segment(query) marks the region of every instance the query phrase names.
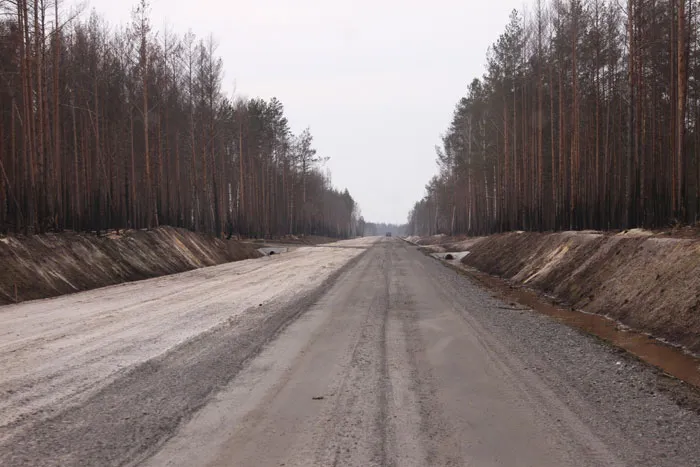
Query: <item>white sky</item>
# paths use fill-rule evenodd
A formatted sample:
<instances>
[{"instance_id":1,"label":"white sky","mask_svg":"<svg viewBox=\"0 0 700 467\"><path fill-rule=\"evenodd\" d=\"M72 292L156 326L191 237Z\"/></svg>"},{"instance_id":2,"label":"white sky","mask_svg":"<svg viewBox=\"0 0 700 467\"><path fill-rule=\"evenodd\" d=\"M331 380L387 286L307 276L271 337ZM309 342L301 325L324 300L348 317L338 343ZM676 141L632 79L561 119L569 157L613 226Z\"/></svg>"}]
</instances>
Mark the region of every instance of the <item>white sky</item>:
<instances>
[{"instance_id":1,"label":"white sky","mask_svg":"<svg viewBox=\"0 0 700 467\"><path fill-rule=\"evenodd\" d=\"M521 9L524 0L344 0L197 0L151 0L151 16L154 30L162 30L165 24L180 35L190 29L199 37L213 36L219 44L218 55L223 58L225 73L223 84L226 92L267 99L276 96L284 105L293 130L297 133L310 126L319 155L328 157L334 185L349 189L368 221L403 223L410 208L423 194L425 184L436 171L434 147L450 122L454 105L465 94L468 83L483 73L487 48L502 33L512 8ZM88 11L94 9L113 25L128 22L136 0L87 0Z\"/></svg>"}]
</instances>

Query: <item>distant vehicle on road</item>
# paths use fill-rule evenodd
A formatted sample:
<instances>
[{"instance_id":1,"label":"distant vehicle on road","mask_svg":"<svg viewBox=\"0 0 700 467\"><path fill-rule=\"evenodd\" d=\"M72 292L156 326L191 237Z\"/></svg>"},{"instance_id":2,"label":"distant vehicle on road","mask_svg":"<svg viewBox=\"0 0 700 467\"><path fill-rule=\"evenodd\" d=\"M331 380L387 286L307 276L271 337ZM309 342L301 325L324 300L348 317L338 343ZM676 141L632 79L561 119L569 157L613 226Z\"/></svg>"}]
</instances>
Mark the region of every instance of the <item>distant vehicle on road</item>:
<instances>
[{"instance_id":1,"label":"distant vehicle on road","mask_svg":"<svg viewBox=\"0 0 700 467\"><path fill-rule=\"evenodd\" d=\"M386 232L385 236L387 237L391 237L392 235L392 233L390 232Z\"/></svg>"}]
</instances>

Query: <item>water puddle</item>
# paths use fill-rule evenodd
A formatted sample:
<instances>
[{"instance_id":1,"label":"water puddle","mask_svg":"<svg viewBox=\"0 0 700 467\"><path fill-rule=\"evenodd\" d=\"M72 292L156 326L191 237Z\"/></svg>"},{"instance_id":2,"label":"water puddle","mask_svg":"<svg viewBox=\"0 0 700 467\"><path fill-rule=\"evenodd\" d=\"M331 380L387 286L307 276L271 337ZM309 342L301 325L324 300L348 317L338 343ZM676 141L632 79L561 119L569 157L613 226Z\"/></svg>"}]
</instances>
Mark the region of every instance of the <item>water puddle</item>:
<instances>
[{"instance_id":1,"label":"water puddle","mask_svg":"<svg viewBox=\"0 0 700 467\"><path fill-rule=\"evenodd\" d=\"M477 280L491 289L497 290L506 301L518 303L555 319L563 323L596 336L612 344L629 352L642 360L659 368L667 373L696 387L700 388L700 358L690 355L679 348L668 345L646 334L627 328L620 324L603 316L563 308L547 302L534 292L526 289L512 287L505 280L470 269L466 269L460 265L458 269Z\"/></svg>"}]
</instances>

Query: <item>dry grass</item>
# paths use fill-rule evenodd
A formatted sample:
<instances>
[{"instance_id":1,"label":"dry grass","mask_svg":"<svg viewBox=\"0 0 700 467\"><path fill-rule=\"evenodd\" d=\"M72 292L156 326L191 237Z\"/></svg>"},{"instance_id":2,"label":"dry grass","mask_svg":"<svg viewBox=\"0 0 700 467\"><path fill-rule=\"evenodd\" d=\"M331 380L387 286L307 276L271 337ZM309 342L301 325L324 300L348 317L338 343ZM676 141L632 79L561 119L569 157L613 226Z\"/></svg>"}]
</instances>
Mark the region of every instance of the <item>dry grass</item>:
<instances>
[{"instance_id":1,"label":"dry grass","mask_svg":"<svg viewBox=\"0 0 700 467\"><path fill-rule=\"evenodd\" d=\"M486 272L506 278L549 294L577 309L609 316L635 328L684 346L694 352L700 352L700 239L690 237L680 238L644 231L629 231L617 234L570 232L550 234L528 233L513 233L491 236L471 246L471 254L464 259L464 263Z\"/></svg>"},{"instance_id":2,"label":"dry grass","mask_svg":"<svg viewBox=\"0 0 700 467\"><path fill-rule=\"evenodd\" d=\"M131 281L160 276L233 261L261 256L254 246L234 241L226 241L180 229L164 227L148 231L142 230L124 232L120 235L112 233L100 237L70 232L23 237L1 237L0 243L0 305L26 300L44 298Z\"/></svg>"}]
</instances>

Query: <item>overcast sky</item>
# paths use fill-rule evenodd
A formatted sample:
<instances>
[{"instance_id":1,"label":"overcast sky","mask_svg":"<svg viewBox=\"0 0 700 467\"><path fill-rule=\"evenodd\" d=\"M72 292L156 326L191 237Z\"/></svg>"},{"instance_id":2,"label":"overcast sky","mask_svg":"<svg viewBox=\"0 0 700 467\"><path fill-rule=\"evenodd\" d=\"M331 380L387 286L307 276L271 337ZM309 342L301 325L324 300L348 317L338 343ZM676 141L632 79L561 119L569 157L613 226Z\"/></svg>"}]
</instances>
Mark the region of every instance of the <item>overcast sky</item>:
<instances>
[{"instance_id":1,"label":"overcast sky","mask_svg":"<svg viewBox=\"0 0 700 467\"><path fill-rule=\"evenodd\" d=\"M434 147L449 124L454 106L473 77L482 76L487 48L504 29L510 10L523 7L523 0L344 0L151 0L151 16L154 29L162 30L165 24L180 34L190 29L201 38L212 34L219 45L218 54L224 59L224 92L268 99L275 96L283 102L293 130L297 133L309 125L320 156L331 157L328 163L335 187L350 189L366 220L403 223L412 204L423 195L425 184L435 172ZM88 0L88 11L94 9L114 25L128 22L135 0Z\"/></svg>"}]
</instances>

